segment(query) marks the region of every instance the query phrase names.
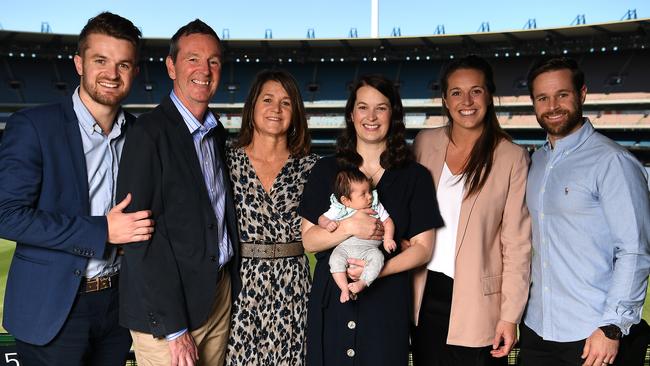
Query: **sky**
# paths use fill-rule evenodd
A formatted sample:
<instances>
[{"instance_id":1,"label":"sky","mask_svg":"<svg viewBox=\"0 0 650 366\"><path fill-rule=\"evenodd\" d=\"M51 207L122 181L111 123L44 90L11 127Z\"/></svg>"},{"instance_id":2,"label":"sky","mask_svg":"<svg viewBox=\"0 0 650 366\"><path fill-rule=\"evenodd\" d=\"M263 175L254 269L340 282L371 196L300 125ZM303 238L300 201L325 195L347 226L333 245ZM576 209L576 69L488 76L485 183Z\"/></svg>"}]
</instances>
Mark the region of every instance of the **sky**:
<instances>
[{"instance_id":1,"label":"sky","mask_svg":"<svg viewBox=\"0 0 650 366\"><path fill-rule=\"evenodd\" d=\"M268 28L274 39L286 39L306 38L308 29L313 29L316 38L347 38L351 28L356 28L359 37L370 37L370 0L276 0L272 1L250 0L188 0L178 1L160 0L156 1L138 0L88 0L82 1L60 0L0 0L0 27L5 30L40 32L42 22L47 22L53 33L78 34L87 19L105 10L113 12L128 18L141 29L145 38L169 38L178 28L197 17L210 24L221 37L227 28L230 39L263 39ZM379 37L389 37L394 28L398 27L402 36L434 35L437 25L443 25L447 34L476 33L483 22L489 22L491 31L519 30L531 19L536 19L537 28L548 28L569 26L578 14L584 14L587 25L620 20L629 9L635 9L638 18L650 18L650 0L554 0L534 1L494 0L490 1L464 0L429 1L421 0L379 0Z\"/></svg>"}]
</instances>

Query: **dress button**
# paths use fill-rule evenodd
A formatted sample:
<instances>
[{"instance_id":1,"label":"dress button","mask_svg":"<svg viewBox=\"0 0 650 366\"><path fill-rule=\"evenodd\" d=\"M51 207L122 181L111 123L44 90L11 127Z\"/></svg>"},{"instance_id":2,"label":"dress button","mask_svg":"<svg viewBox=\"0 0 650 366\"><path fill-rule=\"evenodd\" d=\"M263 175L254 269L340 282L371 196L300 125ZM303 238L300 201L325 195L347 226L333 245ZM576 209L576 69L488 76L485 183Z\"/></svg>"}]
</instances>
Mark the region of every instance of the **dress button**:
<instances>
[{"instance_id":1,"label":"dress button","mask_svg":"<svg viewBox=\"0 0 650 366\"><path fill-rule=\"evenodd\" d=\"M348 349L346 352L347 356L350 357L354 357L355 355L355 351L352 349Z\"/></svg>"},{"instance_id":2,"label":"dress button","mask_svg":"<svg viewBox=\"0 0 650 366\"><path fill-rule=\"evenodd\" d=\"M77 269L74 271L74 273L76 276L80 276L81 274L81 270Z\"/></svg>"},{"instance_id":3,"label":"dress button","mask_svg":"<svg viewBox=\"0 0 650 366\"><path fill-rule=\"evenodd\" d=\"M351 329L355 329L356 327L356 323L353 321L349 321L347 324L348 328Z\"/></svg>"},{"instance_id":4,"label":"dress button","mask_svg":"<svg viewBox=\"0 0 650 366\"><path fill-rule=\"evenodd\" d=\"M216 262L217 261L217 257L213 255L213 256L210 257L211 261Z\"/></svg>"}]
</instances>

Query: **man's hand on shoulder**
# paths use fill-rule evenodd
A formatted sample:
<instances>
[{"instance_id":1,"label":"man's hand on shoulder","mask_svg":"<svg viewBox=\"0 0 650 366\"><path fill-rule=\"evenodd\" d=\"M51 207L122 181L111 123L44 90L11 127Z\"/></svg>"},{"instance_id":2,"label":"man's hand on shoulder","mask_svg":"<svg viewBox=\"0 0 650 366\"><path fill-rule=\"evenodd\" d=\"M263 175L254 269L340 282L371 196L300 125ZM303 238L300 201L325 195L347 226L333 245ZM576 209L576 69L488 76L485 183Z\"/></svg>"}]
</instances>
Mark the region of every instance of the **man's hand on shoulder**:
<instances>
[{"instance_id":1,"label":"man's hand on shoulder","mask_svg":"<svg viewBox=\"0 0 650 366\"><path fill-rule=\"evenodd\" d=\"M582 366L600 366L604 364L610 364L614 362L618 351L620 341L618 340L609 339L599 327L586 339L585 344L581 358L585 360Z\"/></svg>"},{"instance_id":2,"label":"man's hand on shoulder","mask_svg":"<svg viewBox=\"0 0 650 366\"><path fill-rule=\"evenodd\" d=\"M170 348L171 358L171 366L194 366L198 360L198 351L194 341L188 330L180 336L168 342Z\"/></svg>"},{"instance_id":3,"label":"man's hand on shoulder","mask_svg":"<svg viewBox=\"0 0 650 366\"><path fill-rule=\"evenodd\" d=\"M108 242L112 244L123 244L133 242L137 242L149 240L154 230L154 222L151 218L151 211L145 210L129 213L124 213L123 210L128 206L131 201L131 194L129 193L123 200L112 208L106 216L108 224Z\"/></svg>"}]
</instances>

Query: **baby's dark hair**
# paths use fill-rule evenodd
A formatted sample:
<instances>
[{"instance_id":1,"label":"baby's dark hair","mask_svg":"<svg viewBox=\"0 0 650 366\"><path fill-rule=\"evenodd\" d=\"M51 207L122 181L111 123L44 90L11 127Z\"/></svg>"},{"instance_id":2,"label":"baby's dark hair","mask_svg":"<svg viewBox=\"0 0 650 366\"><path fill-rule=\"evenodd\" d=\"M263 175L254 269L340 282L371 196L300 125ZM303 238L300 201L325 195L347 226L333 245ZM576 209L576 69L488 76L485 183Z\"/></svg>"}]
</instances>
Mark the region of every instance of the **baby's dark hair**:
<instances>
[{"instance_id":1,"label":"baby's dark hair","mask_svg":"<svg viewBox=\"0 0 650 366\"><path fill-rule=\"evenodd\" d=\"M345 197L350 198L351 190L351 182L362 183L366 182L371 185L371 180L367 177L357 168L347 168L339 171L336 176L334 187L334 193L336 198L340 200L341 197Z\"/></svg>"}]
</instances>

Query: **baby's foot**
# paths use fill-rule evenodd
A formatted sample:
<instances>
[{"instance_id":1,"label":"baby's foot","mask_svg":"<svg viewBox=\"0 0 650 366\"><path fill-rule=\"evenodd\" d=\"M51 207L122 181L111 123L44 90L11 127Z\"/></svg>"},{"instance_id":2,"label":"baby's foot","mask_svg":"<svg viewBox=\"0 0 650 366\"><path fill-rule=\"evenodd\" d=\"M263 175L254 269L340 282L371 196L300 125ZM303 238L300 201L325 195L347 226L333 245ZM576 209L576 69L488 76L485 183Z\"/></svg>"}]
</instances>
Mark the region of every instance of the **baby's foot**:
<instances>
[{"instance_id":1,"label":"baby's foot","mask_svg":"<svg viewBox=\"0 0 650 366\"><path fill-rule=\"evenodd\" d=\"M347 290L342 290L341 293L340 298L340 302L343 303L344 303L350 300L350 292Z\"/></svg>"},{"instance_id":2,"label":"baby's foot","mask_svg":"<svg viewBox=\"0 0 650 366\"><path fill-rule=\"evenodd\" d=\"M358 280L358 281L348 284L348 288L351 293L355 295L364 290L367 286L364 280Z\"/></svg>"}]
</instances>

